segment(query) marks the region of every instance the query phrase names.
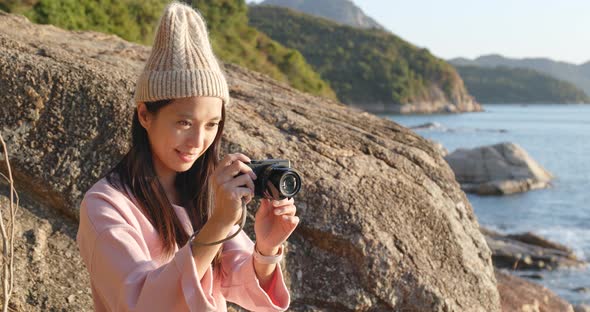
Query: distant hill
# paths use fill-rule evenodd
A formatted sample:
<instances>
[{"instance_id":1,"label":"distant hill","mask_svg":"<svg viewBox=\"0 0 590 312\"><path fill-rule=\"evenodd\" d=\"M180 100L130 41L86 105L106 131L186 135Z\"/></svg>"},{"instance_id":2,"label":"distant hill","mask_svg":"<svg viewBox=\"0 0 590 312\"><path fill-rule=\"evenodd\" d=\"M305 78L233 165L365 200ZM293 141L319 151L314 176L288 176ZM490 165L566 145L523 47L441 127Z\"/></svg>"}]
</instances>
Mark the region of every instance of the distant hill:
<instances>
[{"instance_id":1,"label":"distant hill","mask_svg":"<svg viewBox=\"0 0 590 312\"><path fill-rule=\"evenodd\" d=\"M250 7L248 15L252 26L267 34L273 39L290 48L299 50L322 77L327 80L342 102L374 111L381 109L387 111L399 104L444 103L458 106L474 104L473 98L468 94L460 77L452 66L444 61L433 56L428 50L418 48L389 32L373 29L362 29L338 24L329 20L298 12L294 10L274 6L256 5Z\"/></svg>"},{"instance_id":2,"label":"distant hill","mask_svg":"<svg viewBox=\"0 0 590 312\"><path fill-rule=\"evenodd\" d=\"M545 58L527 58L521 59L507 58L497 54L493 54L478 57L474 60L463 58L455 58L448 61L454 65L469 65L491 67L501 66L515 68L526 68L535 70L539 72L544 73L561 80L567 81L572 83L582 90L588 95L590 95L590 62L579 65L564 62L560 62Z\"/></svg>"},{"instance_id":3,"label":"distant hill","mask_svg":"<svg viewBox=\"0 0 590 312\"><path fill-rule=\"evenodd\" d=\"M329 19L338 23L360 28L377 28L382 30L386 29L372 18L368 16L350 0L271 0L266 0L260 3L262 5L272 5L290 8L301 12Z\"/></svg>"},{"instance_id":4,"label":"distant hill","mask_svg":"<svg viewBox=\"0 0 590 312\"><path fill-rule=\"evenodd\" d=\"M492 68L491 67L469 66L455 66L459 72L469 92L481 103L590 103L590 100L584 92L571 83L554 78L546 74L540 73L532 69L520 68L512 68L500 66Z\"/></svg>"},{"instance_id":5,"label":"distant hill","mask_svg":"<svg viewBox=\"0 0 590 312\"><path fill-rule=\"evenodd\" d=\"M301 53L293 49L289 49L248 25L247 13L248 7L244 0L181 0L187 3L195 2L198 9L203 13L209 30L213 48L217 56L224 61L237 64L268 75L277 80L285 82L302 91L336 100L335 92L305 60ZM25 1L7 0L0 0L0 10L24 15L34 23L43 24L50 24L69 30L91 30L119 35L123 39L151 46L159 18L165 6L171 0L152 0L148 1L136 0L105 1L85 0L29 0Z\"/></svg>"}]
</instances>

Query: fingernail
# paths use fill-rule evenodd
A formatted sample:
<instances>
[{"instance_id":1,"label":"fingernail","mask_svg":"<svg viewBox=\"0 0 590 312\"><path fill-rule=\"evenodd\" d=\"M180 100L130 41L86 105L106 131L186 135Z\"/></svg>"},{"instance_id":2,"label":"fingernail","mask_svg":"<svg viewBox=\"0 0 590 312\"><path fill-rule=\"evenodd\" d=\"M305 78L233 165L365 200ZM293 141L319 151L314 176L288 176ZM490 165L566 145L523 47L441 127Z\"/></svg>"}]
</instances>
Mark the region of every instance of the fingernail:
<instances>
[{"instance_id":1,"label":"fingernail","mask_svg":"<svg viewBox=\"0 0 590 312\"><path fill-rule=\"evenodd\" d=\"M276 215L280 215L283 211L282 209L277 209L275 210L274 211L275 216Z\"/></svg>"},{"instance_id":2,"label":"fingernail","mask_svg":"<svg viewBox=\"0 0 590 312\"><path fill-rule=\"evenodd\" d=\"M275 200L273 201L273 205L277 206L278 204L279 206L279 201Z\"/></svg>"}]
</instances>

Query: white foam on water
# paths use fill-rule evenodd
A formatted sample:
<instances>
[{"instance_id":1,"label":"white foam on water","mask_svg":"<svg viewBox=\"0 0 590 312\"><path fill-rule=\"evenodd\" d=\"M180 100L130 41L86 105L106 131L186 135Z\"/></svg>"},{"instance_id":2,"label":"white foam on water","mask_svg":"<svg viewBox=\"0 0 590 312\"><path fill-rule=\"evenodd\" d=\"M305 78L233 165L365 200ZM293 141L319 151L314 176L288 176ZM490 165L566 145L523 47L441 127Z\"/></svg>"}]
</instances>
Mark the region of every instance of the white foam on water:
<instances>
[{"instance_id":1,"label":"white foam on water","mask_svg":"<svg viewBox=\"0 0 590 312\"><path fill-rule=\"evenodd\" d=\"M527 232L531 232L551 241L571 248L579 259L590 262L590 228L583 228L560 226L550 226L533 229L522 227L506 229L501 226L490 224L482 224L482 226L502 234L519 234Z\"/></svg>"},{"instance_id":2,"label":"white foam on water","mask_svg":"<svg viewBox=\"0 0 590 312\"><path fill-rule=\"evenodd\" d=\"M590 261L590 228L585 229L581 228L558 226L550 226L552 227L541 228L533 232L555 242L568 246L572 249L578 258L588 261Z\"/></svg>"}]
</instances>

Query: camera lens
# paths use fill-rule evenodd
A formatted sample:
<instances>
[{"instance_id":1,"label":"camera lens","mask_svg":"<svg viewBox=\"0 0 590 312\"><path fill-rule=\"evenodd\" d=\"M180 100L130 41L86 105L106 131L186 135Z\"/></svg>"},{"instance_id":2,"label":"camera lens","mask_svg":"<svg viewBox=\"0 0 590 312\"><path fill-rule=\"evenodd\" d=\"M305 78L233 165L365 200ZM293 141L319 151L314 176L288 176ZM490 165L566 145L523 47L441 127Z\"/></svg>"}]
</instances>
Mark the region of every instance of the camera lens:
<instances>
[{"instance_id":1,"label":"camera lens","mask_svg":"<svg viewBox=\"0 0 590 312\"><path fill-rule=\"evenodd\" d=\"M280 187L280 191L284 197L291 197L298 193L301 186L301 182L300 178L296 173L292 172L288 172L281 176L279 185Z\"/></svg>"}]
</instances>

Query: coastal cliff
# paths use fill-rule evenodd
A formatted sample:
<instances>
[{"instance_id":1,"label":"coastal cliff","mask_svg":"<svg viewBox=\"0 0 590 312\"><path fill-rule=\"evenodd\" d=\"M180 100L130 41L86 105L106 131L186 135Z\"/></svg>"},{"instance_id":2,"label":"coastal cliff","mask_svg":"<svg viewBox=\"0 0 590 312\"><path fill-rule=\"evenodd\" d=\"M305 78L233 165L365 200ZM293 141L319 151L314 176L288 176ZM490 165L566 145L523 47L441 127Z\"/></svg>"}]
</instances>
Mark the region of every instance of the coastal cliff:
<instances>
[{"instance_id":1,"label":"coastal cliff","mask_svg":"<svg viewBox=\"0 0 590 312\"><path fill-rule=\"evenodd\" d=\"M251 25L287 47L300 51L309 63L333 89L341 102L375 113L424 113L451 113L481 111L481 107L468 92L460 76L450 64L432 55L427 49L418 47L388 31L375 28L371 29L363 29L340 24L335 21L303 13L287 8L262 5L254 5L249 8L248 15ZM315 12L320 13L322 5L318 1L306 3L308 13L312 7L319 7ZM347 1L341 0L343 7Z\"/></svg>"}]
</instances>

